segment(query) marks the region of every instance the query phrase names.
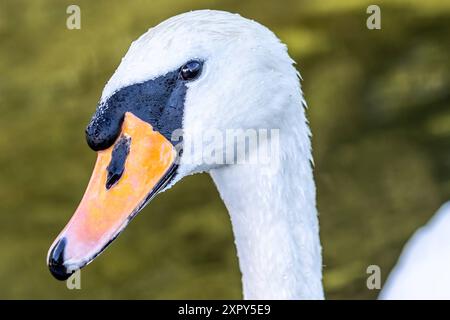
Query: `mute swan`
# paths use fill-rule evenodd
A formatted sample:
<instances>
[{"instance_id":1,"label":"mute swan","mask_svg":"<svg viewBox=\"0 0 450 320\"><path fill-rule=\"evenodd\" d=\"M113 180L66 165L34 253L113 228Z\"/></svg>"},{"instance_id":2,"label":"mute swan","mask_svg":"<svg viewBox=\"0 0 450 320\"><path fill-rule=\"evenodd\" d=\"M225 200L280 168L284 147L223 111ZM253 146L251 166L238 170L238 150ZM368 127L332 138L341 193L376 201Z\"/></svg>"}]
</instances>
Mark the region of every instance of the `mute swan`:
<instances>
[{"instance_id":1,"label":"mute swan","mask_svg":"<svg viewBox=\"0 0 450 320\"><path fill-rule=\"evenodd\" d=\"M75 214L51 246L47 258L50 271L59 280L67 279L74 271L87 265L113 241L132 219L153 197L169 188L185 176L201 172L210 173L230 214L242 275L244 299L323 299L321 249L313 179L310 134L304 110L305 105L297 73L285 47L270 30L255 22L227 12L202 10L175 16L154 27L134 42L104 89L97 109L86 131L87 142L98 154L94 171L84 196ZM380 295L380 299L433 298L450 298L450 291L441 283L450 283L447 267L450 263L450 253L437 251L450 228L450 203L447 203L427 226L417 232L407 245L397 265ZM229 128L248 129L279 128L279 150L274 155L277 166L256 163L251 165L208 163L196 150L187 153L184 139L180 153L172 133L182 128L183 139L212 128L224 133ZM251 158L268 145L258 144L258 148L246 150L246 154ZM224 144L213 145L212 149L216 154L226 155ZM201 150L212 146L200 141Z\"/></svg>"},{"instance_id":2,"label":"mute swan","mask_svg":"<svg viewBox=\"0 0 450 320\"><path fill-rule=\"evenodd\" d=\"M450 299L450 251L448 246L449 242L450 218L450 202L446 202L438 211L428 223L423 227L417 230L413 236L405 246L397 264L389 276L380 294L379 299Z\"/></svg>"},{"instance_id":3,"label":"mute swan","mask_svg":"<svg viewBox=\"0 0 450 320\"><path fill-rule=\"evenodd\" d=\"M323 299L321 250L312 166L310 132L304 112L305 102L303 98L298 74L286 48L272 32L258 23L227 12L202 10L175 16L154 27L133 43L104 89L98 107L86 131L87 142L99 155L85 194L76 212L50 248L47 259L50 271L58 279L66 279L73 272L89 263L113 241L135 215L158 193L166 190L185 176L200 172L209 172L230 214L242 274L243 294L245 299ZM279 151L273 156L278 166L251 164L208 164L195 150L177 155L172 133L181 127L184 137L213 128L223 133L228 129L279 129ZM225 145L212 145L215 154L225 155ZM255 149L248 148L246 155L253 158L262 145ZM211 148L210 144L200 141L204 148Z\"/></svg>"}]
</instances>

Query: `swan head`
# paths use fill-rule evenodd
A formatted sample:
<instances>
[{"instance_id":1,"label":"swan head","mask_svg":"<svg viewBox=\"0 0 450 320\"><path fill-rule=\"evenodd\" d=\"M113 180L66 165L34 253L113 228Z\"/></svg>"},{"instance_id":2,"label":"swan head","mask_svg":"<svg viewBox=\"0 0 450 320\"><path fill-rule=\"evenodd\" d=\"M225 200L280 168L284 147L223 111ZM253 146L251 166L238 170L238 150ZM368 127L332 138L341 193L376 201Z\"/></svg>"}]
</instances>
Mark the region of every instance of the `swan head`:
<instances>
[{"instance_id":1,"label":"swan head","mask_svg":"<svg viewBox=\"0 0 450 320\"><path fill-rule=\"evenodd\" d=\"M226 162L205 160L205 148L216 158L225 158L226 143L212 143L201 135L206 132L222 133L230 129L280 128L291 122L294 114L299 114L307 140L308 131L301 104L303 100L297 73L285 47L271 31L255 22L227 12L204 10L182 14L169 19L148 31L133 43L104 89L99 104L86 130L86 138L89 146L99 154L86 192L76 212L50 248L47 261L51 272L58 279L67 279L73 272L89 263L111 243L137 213L157 194L163 191L187 175L210 170L219 166L233 165ZM187 148L192 142L201 148Z\"/></svg>"}]
</instances>

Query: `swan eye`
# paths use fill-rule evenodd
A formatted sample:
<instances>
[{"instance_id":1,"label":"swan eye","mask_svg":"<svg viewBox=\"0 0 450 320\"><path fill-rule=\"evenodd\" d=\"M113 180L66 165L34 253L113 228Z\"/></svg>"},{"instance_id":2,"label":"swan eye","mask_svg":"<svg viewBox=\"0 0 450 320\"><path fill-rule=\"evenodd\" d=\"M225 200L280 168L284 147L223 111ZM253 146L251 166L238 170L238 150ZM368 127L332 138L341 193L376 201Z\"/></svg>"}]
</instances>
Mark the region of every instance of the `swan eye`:
<instances>
[{"instance_id":1,"label":"swan eye","mask_svg":"<svg viewBox=\"0 0 450 320\"><path fill-rule=\"evenodd\" d=\"M196 60L192 60L183 65L180 70L180 74L182 78L182 79L187 81L196 79L200 74L202 69L202 62Z\"/></svg>"}]
</instances>

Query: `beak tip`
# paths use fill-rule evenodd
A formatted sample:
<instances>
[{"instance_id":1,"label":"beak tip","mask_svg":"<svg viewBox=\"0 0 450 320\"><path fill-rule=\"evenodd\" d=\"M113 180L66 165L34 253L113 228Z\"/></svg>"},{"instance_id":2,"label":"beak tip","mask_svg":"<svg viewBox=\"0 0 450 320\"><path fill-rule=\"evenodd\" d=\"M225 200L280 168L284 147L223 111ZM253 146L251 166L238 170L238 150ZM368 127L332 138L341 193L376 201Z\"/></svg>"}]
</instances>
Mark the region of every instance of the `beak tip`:
<instances>
[{"instance_id":1,"label":"beak tip","mask_svg":"<svg viewBox=\"0 0 450 320\"><path fill-rule=\"evenodd\" d=\"M62 281L66 280L70 277L73 272L68 270L64 264L64 251L66 244L66 238L61 238L54 246L51 250L49 256L48 261L48 265L50 273L58 280Z\"/></svg>"},{"instance_id":2,"label":"beak tip","mask_svg":"<svg viewBox=\"0 0 450 320\"><path fill-rule=\"evenodd\" d=\"M58 280L63 281L67 280L72 274L73 273L68 272L68 271L63 265L62 267L54 266L51 264L49 264L49 269L54 278Z\"/></svg>"}]
</instances>

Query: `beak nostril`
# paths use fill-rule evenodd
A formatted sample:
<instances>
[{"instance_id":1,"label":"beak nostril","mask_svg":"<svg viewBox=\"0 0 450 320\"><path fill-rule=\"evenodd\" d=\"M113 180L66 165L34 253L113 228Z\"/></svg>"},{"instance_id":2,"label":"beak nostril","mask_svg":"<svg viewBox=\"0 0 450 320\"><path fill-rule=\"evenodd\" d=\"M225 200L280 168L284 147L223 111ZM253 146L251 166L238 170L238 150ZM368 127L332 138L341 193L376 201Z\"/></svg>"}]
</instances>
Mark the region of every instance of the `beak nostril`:
<instances>
[{"instance_id":1,"label":"beak nostril","mask_svg":"<svg viewBox=\"0 0 450 320\"><path fill-rule=\"evenodd\" d=\"M56 244L51 251L49 255L48 267L51 273L56 279L61 280L67 280L73 272L69 272L68 270L64 265L64 252L66 244L66 238L62 237Z\"/></svg>"},{"instance_id":2,"label":"beak nostril","mask_svg":"<svg viewBox=\"0 0 450 320\"><path fill-rule=\"evenodd\" d=\"M131 138L124 135L122 135L117 142L114 147L112 153L111 160L107 168L108 176L107 174L106 188L108 190L116 184L122 176L125 168L125 162L127 157L129 153L130 148Z\"/></svg>"}]
</instances>

